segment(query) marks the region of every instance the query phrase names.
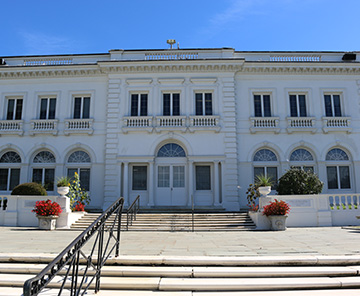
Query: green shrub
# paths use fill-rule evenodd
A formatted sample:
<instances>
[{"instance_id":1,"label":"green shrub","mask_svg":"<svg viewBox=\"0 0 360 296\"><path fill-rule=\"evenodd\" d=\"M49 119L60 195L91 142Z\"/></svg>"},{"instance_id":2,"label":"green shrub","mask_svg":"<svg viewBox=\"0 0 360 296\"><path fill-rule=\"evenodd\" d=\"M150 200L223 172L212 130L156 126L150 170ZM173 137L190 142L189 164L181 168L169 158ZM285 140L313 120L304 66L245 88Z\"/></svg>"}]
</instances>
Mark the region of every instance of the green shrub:
<instances>
[{"instance_id":1,"label":"green shrub","mask_svg":"<svg viewBox=\"0 0 360 296\"><path fill-rule=\"evenodd\" d=\"M321 193L323 186L323 182L321 182L316 174L311 171L305 171L301 169L292 168L283 175L279 180L278 184L277 191L279 195L298 195L313 194L317 194Z\"/></svg>"},{"instance_id":2,"label":"green shrub","mask_svg":"<svg viewBox=\"0 0 360 296\"><path fill-rule=\"evenodd\" d=\"M29 183L25 183L17 185L13 190L11 194L12 195L38 195L45 196L48 194L47 193L44 187L40 184L33 182Z\"/></svg>"}]
</instances>

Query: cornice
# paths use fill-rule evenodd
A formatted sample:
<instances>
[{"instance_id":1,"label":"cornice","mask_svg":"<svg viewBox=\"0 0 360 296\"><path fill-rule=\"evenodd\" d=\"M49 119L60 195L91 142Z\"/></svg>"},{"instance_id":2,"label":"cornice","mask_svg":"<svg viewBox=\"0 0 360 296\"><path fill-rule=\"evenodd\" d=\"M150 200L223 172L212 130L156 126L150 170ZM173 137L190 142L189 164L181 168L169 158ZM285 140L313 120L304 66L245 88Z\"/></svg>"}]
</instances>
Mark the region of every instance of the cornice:
<instances>
[{"instance_id":1,"label":"cornice","mask_svg":"<svg viewBox=\"0 0 360 296\"><path fill-rule=\"evenodd\" d=\"M254 74L260 73L263 74L290 74L317 74L332 75L336 74L345 75L356 75L360 74L360 65L329 65L331 64L323 65L308 65L298 65L300 64L292 65L288 64L276 65L273 64L269 65L264 64L262 65L250 64L246 64L239 73Z\"/></svg>"},{"instance_id":2,"label":"cornice","mask_svg":"<svg viewBox=\"0 0 360 296\"><path fill-rule=\"evenodd\" d=\"M100 76L104 74L101 71L97 66L87 67L75 67L73 65L69 66L62 66L61 68L53 67L24 67L18 67L0 68L0 79L10 79L43 78L73 77L79 76L83 77L96 76Z\"/></svg>"}]
</instances>

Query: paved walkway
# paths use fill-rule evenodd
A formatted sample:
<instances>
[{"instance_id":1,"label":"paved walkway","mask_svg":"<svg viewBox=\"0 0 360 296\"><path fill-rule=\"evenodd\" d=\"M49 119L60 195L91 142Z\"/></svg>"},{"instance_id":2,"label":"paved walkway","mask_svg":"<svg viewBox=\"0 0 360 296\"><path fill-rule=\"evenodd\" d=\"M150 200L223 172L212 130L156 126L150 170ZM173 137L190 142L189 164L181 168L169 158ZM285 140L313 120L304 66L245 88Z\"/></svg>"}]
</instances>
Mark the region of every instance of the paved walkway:
<instances>
[{"instance_id":1,"label":"paved walkway","mask_svg":"<svg viewBox=\"0 0 360 296\"><path fill-rule=\"evenodd\" d=\"M328 255L360 255L360 229L348 229L337 227L321 227L317 228L289 228L285 231L276 232L270 231L212 232L123 232L121 239L121 255L176 255L189 256L193 255L202 256L259 256ZM36 228L10 227L0 227L0 253L59 253L74 239L79 235L79 231L62 230L52 231L41 231Z\"/></svg>"}]
</instances>

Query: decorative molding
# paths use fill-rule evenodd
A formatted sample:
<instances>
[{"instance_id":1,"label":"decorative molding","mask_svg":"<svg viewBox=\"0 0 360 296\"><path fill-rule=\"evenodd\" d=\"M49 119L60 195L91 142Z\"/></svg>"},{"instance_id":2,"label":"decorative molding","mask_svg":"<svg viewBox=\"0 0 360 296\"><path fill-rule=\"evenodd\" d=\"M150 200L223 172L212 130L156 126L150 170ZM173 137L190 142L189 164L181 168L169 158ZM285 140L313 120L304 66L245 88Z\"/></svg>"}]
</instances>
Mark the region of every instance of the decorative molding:
<instances>
[{"instance_id":1,"label":"decorative molding","mask_svg":"<svg viewBox=\"0 0 360 296\"><path fill-rule=\"evenodd\" d=\"M216 77L201 77L197 78L190 78L191 83L196 84L212 84L216 83L217 79Z\"/></svg>"},{"instance_id":2,"label":"decorative molding","mask_svg":"<svg viewBox=\"0 0 360 296\"><path fill-rule=\"evenodd\" d=\"M129 85L140 85L151 84L153 80L150 78L129 78L131 79L126 79L126 83Z\"/></svg>"},{"instance_id":3,"label":"decorative molding","mask_svg":"<svg viewBox=\"0 0 360 296\"><path fill-rule=\"evenodd\" d=\"M159 78L158 81L161 84L174 84L179 85L184 83L185 79L183 78Z\"/></svg>"}]
</instances>

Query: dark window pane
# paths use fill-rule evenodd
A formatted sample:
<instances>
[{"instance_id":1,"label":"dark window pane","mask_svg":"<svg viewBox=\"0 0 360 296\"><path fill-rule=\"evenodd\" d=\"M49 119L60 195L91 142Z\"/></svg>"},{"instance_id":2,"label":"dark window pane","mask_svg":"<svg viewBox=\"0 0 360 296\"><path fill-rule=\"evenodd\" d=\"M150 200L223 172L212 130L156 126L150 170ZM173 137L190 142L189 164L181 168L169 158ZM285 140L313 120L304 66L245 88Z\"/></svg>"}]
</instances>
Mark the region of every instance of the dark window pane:
<instances>
[{"instance_id":1,"label":"dark window pane","mask_svg":"<svg viewBox=\"0 0 360 296\"><path fill-rule=\"evenodd\" d=\"M256 182L258 176L263 175L265 175L265 168L263 167L254 167L254 182Z\"/></svg>"},{"instance_id":2,"label":"dark window pane","mask_svg":"<svg viewBox=\"0 0 360 296\"><path fill-rule=\"evenodd\" d=\"M210 166L196 166L196 190L211 190L211 183L210 170Z\"/></svg>"},{"instance_id":3,"label":"dark window pane","mask_svg":"<svg viewBox=\"0 0 360 296\"><path fill-rule=\"evenodd\" d=\"M23 101L22 99L17 99L16 104L16 109L15 120L21 120L22 115L22 111Z\"/></svg>"},{"instance_id":4,"label":"dark window pane","mask_svg":"<svg viewBox=\"0 0 360 296\"><path fill-rule=\"evenodd\" d=\"M0 169L0 189L1 191L5 191L7 190L8 174L8 169Z\"/></svg>"},{"instance_id":5,"label":"dark window pane","mask_svg":"<svg viewBox=\"0 0 360 296\"><path fill-rule=\"evenodd\" d=\"M163 115L166 116L170 116L170 94L163 94Z\"/></svg>"},{"instance_id":6,"label":"dark window pane","mask_svg":"<svg viewBox=\"0 0 360 296\"><path fill-rule=\"evenodd\" d=\"M212 115L212 93L205 93L205 115Z\"/></svg>"},{"instance_id":7,"label":"dark window pane","mask_svg":"<svg viewBox=\"0 0 360 296\"><path fill-rule=\"evenodd\" d=\"M90 116L90 97L87 97L83 98L83 114L82 118L84 119L88 119Z\"/></svg>"},{"instance_id":8,"label":"dark window pane","mask_svg":"<svg viewBox=\"0 0 360 296\"><path fill-rule=\"evenodd\" d=\"M296 117L298 116L297 111L297 102L296 95L290 95L290 116L292 117Z\"/></svg>"},{"instance_id":9,"label":"dark window pane","mask_svg":"<svg viewBox=\"0 0 360 296\"><path fill-rule=\"evenodd\" d=\"M13 99L9 99L8 101L7 118L5 119L9 120L13 120L14 118L14 112L15 100Z\"/></svg>"},{"instance_id":10,"label":"dark window pane","mask_svg":"<svg viewBox=\"0 0 360 296\"><path fill-rule=\"evenodd\" d=\"M262 117L261 99L261 96L259 95L254 95L254 105L255 117Z\"/></svg>"},{"instance_id":11,"label":"dark window pane","mask_svg":"<svg viewBox=\"0 0 360 296\"><path fill-rule=\"evenodd\" d=\"M304 171L309 172L315 173L314 172L314 167L310 166L304 166L303 170L304 168Z\"/></svg>"},{"instance_id":12,"label":"dark window pane","mask_svg":"<svg viewBox=\"0 0 360 296\"><path fill-rule=\"evenodd\" d=\"M171 115L175 116L179 116L180 114L180 94L176 93L174 94L173 95L173 114Z\"/></svg>"},{"instance_id":13,"label":"dark window pane","mask_svg":"<svg viewBox=\"0 0 360 296\"><path fill-rule=\"evenodd\" d=\"M341 115L341 111L340 96L338 95L333 95L334 110L335 116L339 116L337 117L343 116Z\"/></svg>"},{"instance_id":14,"label":"dark window pane","mask_svg":"<svg viewBox=\"0 0 360 296\"><path fill-rule=\"evenodd\" d=\"M43 170L41 169L33 169L33 175L32 182L36 182L37 183L42 184L42 174Z\"/></svg>"},{"instance_id":15,"label":"dark window pane","mask_svg":"<svg viewBox=\"0 0 360 296\"><path fill-rule=\"evenodd\" d=\"M324 95L325 111L326 116L329 117L333 116L332 112L332 108L331 97L330 95Z\"/></svg>"},{"instance_id":16,"label":"dark window pane","mask_svg":"<svg viewBox=\"0 0 360 296\"><path fill-rule=\"evenodd\" d=\"M337 189L338 187L337 166L328 166L327 169L327 175L328 185L328 189Z\"/></svg>"},{"instance_id":17,"label":"dark window pane","mask_svg":"<svg viewBox=\"0 0 360 296\"><path fill-rule=\"evenodd\" d=\"M44 186L45 187L47 191L53 191L54 189L54 182L55 170L53 169L45 169L45 173Z\"/></svg>"},{"instance_id":18,"label":"dark window pane","mask_svg":"<svg viewBox=\"0 0 360 296\"><path fill-rule=\"evenodd\" d=\"M132 190L147 190L147 166L134 166L133 169L133 175Z\"/></svg>"},{"instance_id":19,"label":"dark window pane","mask_svg":"<svg viewBox=\"0 0 360 296\"><path fill-rule=\"evenodd\" d=\"M40 112L40 119L46 119L47 111L47 105L48 99L41 99Z\"/></svg>"},{"instance_id":20,"label":"dark window pane","mask_svg":"<svg viewBox=\"0 0 360 296\"><path fill-rule=\"evenodd\" d=\"M270 97L270 95L265 95L263 96L264 112L264 117L270 117L271 115Z\"/></svg>"},{"instance_id":21,"label":"dark window pane","mask_svg":"<svg viewBox=\"0 0 360 296\"><path fill-rule=\"evenodd\" d=\"M203 106L202 93L197 93L196 95L195 93L195 98L196 102L195 103L196 110L195 114L200 116L203 115L204 115L203 112Z\"/></svg>"},{"instance_id":22,"label":"dark window pane","mask_svg":"<svg viewBox=\"0 0 360 296\"><path fill-rule=\"evenodd\" d=\"M339 167L340 181L340 188L343 189L349 189L351 188L350 184L350 180L349 167L347 166L341 166Z\"/></svg>"},{"instance_id":23,"label":"dark window pane","mask_svg":"<svg viewBox=\"0 0 360 296\"><path fill-rule=\"evenodd\" d=\"M50 100L49 111L49 115L48 119L55 119L56 102L56 99L55 98L51 98Z\"/></svg>"},{"instance_id":24,"label":"dark window pane","mask_svg":"<svg viewBox=\"0 0 360 296\"><path fill-rule=\"evenodd\" d=\"M271 180L273 183L272 190L276 189L278 180L277 169L277 167L267 167L267 176L271 178Z\"/></svg>"},{"instance_id":25,"label":"dark window pane","mask_svg":"<svg viewBox=\"0 0 360 296\"><path fill-rule=\"evenodd\" d=\"M147 116L147 112L149 111L147 111L148 101L147 103L148 95L146 94L141 94L140 99L141 97L140 116Z\"/></svg>"},{"instance_id":26,"label":"dark window pane","mask_svg":"<svg viewBox=\"0 0 360 296\"><path fill-rule=\"evenodd\" d=\"M86 168L80 168L80 182L81 186L84 190L89 191L90 189L90 169Z\"/></svg>"},{"instance_id":27,"label":"dark window pane","mask_svg":"<svg viewBox=\"0 0 360 296\"><path fill-rule=\"evenodd\" d=\"M11 169L10 180L10 186L9 190L13 190L15 186L19 185L20 181L20 169Z\"/></svg>"},{"instance_id":28,"label":"dark window pane","mask_svg":"<svg viewBox=\"0 0 360 296\"><path fill-rule=\"evenodd\" d=\"M69 168L68 171L67 176L72 179L74 178L75 172L78 172L78 169L74 168Z\"/></svg>"},{"instance_id":29,"label":"dark window pane","mask_svg":"<svg viewBox=\"0 0 360 296\"><path fill-rule=\"evenodd\" d=\"M305 117L307 116L306 107L306 102L305 95L299 95L299 105L300 117Z\"/></svg>"},{"instance_id":30,"label":"dark window pane","mask_svg":"<svg viewBox=\"0 0 360 296\"><path fill-rule=\"evenodd\" d=\"M74 119L80 119L81 111L81 99L80 97L76 97L74 100Z\"/></svg>"},{"instance_id":31,"label":"dark window pane","mask_svg":"<svg viewBox=\"0 0 360 296\"><path fill-rule=\"evenodd\" d=\"M138 116L138 95L136 94L132 94L131 97L131 116Z\"/></svg>"}]
</instances>

